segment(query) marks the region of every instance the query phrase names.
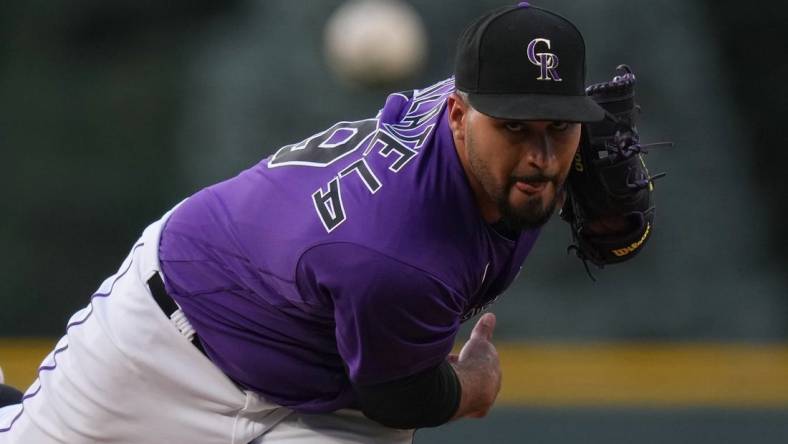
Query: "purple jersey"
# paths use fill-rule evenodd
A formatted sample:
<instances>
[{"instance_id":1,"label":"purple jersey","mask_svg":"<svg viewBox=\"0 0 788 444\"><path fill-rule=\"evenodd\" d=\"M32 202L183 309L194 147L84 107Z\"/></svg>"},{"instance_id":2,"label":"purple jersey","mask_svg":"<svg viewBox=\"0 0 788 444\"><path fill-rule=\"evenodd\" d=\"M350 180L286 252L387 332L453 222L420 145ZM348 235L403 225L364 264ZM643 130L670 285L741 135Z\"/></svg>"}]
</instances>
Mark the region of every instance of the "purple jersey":
<instances>
[{"instance_id":1,"label":"purple jersey","mask_svg":"<svg viewBox=\"0 0 788 444\"><path fill-rule=\"evenodd\" d=\"M405 377L439 364L450 352L460 323L481 310L510 285L532 247L539 232L523 231L515 241L500 235L482 219L457 154L446 118L446 99L455 87L452 78L424 89L390 95L376 118L338 124L301 142L286 146L236 177L203 190L186 200L171 216L161 237L160 258L167 289L182 307L213 362L239 384L279 404L304 412L325 412L356 405L350 382L373 384Z\"/></svg>"}]
</instances>

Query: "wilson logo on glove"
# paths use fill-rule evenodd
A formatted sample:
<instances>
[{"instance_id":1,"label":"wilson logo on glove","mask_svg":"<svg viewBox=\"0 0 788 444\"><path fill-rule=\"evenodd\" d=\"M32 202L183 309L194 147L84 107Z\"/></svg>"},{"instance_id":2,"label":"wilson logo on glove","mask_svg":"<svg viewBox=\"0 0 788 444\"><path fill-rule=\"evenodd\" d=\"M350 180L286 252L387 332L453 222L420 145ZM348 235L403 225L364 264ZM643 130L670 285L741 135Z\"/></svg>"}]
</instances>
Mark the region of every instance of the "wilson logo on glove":
<instances>
[{"instance_id":1,"label":"wilson logo on glove","mask_svg":"<svg viewBox=\"0 0 788 444\"><path fill-rule=\"evenodd\" d=\"M649 234L651 225L647 223L646 229L642 237L638 241L633 243L629 246L619 249L612 250L612 253L619 257L625 256L631 253L641 246L645 241Z\"/></svg>"},{"instance_id":2,"label":"wilson logo on glove","mask_svg":"<svg viewBox=\"0 0 788 444\"><path fill-rule=\"evenodd\" d=\"M574 166L575 170L579 172L583 172L584 168L581 155L578 151L574 157Z\"/></svg>"}]
</instances>

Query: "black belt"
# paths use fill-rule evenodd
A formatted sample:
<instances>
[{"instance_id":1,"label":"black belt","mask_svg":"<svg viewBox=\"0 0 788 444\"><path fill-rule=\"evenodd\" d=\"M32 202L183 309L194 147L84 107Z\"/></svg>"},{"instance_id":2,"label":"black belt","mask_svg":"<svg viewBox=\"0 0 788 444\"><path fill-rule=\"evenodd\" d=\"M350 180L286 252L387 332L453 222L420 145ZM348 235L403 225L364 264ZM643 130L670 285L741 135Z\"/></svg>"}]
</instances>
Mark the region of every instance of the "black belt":
<instances>
[{"instance_id":1,"label":"black belt","mask_svg":"<svg viewBox=\"0 0 788 444\"><path fill-rule=\"evenodd\" d=\"M178 306L171 296L167 293L163 282L158 272L154 274L147 282L149 288L155 301L165 315L169 318L180 308ZM197 335L195 333L191 341L191 342L201 353L206 354Z\"/></svg>"}]
</instances>

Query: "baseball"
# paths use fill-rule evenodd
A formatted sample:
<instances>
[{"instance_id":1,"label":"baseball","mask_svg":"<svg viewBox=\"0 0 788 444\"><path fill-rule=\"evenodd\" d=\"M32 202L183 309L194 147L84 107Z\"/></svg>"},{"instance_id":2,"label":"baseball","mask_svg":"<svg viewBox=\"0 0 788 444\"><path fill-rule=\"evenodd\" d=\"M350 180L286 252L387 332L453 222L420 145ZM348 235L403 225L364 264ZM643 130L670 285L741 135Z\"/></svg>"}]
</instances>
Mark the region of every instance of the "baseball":
<instances>
[{"instance_id":1,"label":"baseball","mask_svg":"<svg viewBox=\"0 0 788 444\"><path fill-rule=\"evenodd\" d=\"M412 76L420 70L426 57L426 34L424 25L417 12L409 5L399 0L349 0L340 6L327 21L324 34L326 58L329 66L338 78L348 83L366 86L383 86L397 82Z\"/></svg>"}]
</instances>

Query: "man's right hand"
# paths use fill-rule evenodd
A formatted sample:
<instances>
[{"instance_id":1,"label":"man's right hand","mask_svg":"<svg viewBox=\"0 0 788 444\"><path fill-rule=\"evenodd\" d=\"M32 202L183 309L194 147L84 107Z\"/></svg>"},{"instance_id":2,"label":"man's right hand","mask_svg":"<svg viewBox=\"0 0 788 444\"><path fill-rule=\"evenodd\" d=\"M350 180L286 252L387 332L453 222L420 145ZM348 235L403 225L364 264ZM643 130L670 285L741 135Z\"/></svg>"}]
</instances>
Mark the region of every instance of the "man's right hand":
<instances>
[{"instance_id":1,"label":"man's right hand","mask_svg":"<svg viewBox=\"0 0 788 444\"><path fill-rule=\"evenodd\" d=\"M469 339L462 348L458 356L449 356L449 361L452 365L459 379L462 390L460 405L454 418L469 417L484 417L494 403L501 386L501 370L497 350L491 341L496 322L495 314L485 313L477 322L472 331Z\"/></svg>"}]
</instances>

